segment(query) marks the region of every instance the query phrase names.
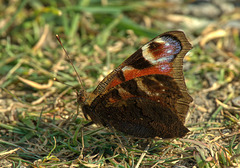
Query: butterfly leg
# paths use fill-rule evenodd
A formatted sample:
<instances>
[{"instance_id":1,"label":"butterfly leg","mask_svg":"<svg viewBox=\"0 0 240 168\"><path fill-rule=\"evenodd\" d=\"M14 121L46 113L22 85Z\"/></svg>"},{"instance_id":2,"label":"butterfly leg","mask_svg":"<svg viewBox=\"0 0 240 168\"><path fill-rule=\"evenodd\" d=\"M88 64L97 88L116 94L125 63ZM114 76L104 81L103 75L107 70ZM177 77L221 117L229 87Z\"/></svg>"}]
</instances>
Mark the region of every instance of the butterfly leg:
<instances>
[{"instance_id":1,"label":"butterfly leg","mask_svg":"<svg viewBox=\"0 0 240 168\"><path fill-rule=\"evenodd\" d=\"M83 125L81 128L81 136L82 144L82 148L80 152L79 159L83 159L83 151L85 146L84 143L83 129L85 127L87 127L95 123L92 121L88 123Z\"/></svg>"}]
</instances>

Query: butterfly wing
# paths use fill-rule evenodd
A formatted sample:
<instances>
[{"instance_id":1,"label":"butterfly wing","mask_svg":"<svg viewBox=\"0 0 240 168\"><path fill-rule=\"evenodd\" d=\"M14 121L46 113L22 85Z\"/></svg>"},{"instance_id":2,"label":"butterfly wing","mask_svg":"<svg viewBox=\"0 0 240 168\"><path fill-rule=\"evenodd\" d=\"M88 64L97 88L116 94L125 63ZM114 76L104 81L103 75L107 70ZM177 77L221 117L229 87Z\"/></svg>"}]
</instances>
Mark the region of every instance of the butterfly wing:
<instances>
[{"instance_id":1,"label":"butterfly wing","mask_svg":"<svg viewBox=\"0 0 240 168\"><path fill-rule=\"evenodd\" d=\"M182 67L183 58L187 52L191 49L191 45L186 38L183 32L176 31L165 33L151 40L127 59L105 78L88 98L83 108L85 115L89 115L94 122L107 126L113 127L118 130L138 137L153 137L157 136L165 138L176 137L182 137L188 132L187 128L183 125L189 106L189 104L192 100L187 91L183 76Z\"/></svg>"},{"instance_id":2,"label":"butterfly wing","mask_svg":"<svg viewBox=\"0 0 240 168\"><path fill-rule=\"evenodd\" d=\"M183 97L183 95L173 79L165 75L155 74L135 78L126 82L120 84L108 90L107 94L102 94L96 97L92 103L84 106L83 111L87 112L88 114L94 122L105 126L112 127L119 131L138 137L159 137L166 138L181 137L185 135L188 131L179 118L176 109L177 100Z\"/></svg>"}]
</instances>

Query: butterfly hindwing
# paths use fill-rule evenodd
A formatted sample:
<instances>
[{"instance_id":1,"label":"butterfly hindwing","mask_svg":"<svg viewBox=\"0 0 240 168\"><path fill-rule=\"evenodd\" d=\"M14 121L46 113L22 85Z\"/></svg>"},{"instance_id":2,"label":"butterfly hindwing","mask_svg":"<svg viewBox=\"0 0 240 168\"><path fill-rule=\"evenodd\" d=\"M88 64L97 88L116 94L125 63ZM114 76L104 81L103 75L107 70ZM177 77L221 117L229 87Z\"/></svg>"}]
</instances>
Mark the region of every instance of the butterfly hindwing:
<instances>
[{"instance_id":1,"label":"butterfly hindwing","mask_svg":"<svg viewBox=\"0 0 240 168\"><path fill-rule=\"evenodd\" d=\"M94 110L90 117L93 118L97 118L98 122L99 123L105 126L113 127L118 130L137 137L153 137L158 136L164 138L182 137L189 131L183 124L179 118L178 113L175 108L176 100L183 96L175 82L168 76L158 75L151 75L139 77L120 84L110 89L107 93L103 95L99 95L92 103L88 108Z\"/></svg>"}]
</instances>

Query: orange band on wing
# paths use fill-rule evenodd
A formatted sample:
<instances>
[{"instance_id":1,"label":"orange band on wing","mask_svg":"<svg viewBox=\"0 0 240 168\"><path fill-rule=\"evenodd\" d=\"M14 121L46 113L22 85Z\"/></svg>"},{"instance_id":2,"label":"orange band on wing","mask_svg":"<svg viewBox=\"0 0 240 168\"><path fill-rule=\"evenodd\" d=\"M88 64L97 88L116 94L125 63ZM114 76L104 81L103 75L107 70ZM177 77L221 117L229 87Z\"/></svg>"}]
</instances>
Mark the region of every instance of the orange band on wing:
<instances>
[{"instance_id":1,"label":"orange band on wing","mask_svg":"<svg viewBox=\"0 0 240 168\"><path fill-rule=\"evenodd\" d=\"M162 63L164 64L159 64L159 65L147 68L141 70L137 69L127 69L123 71L124 76L125 78L125 82L138 77L149 75L158 74L170 76L172 77L173 76L171 72L172 72L172 63ZM122 82L119 78L115 77L112 81L107 87L107 88L111 88L117 85L122 83L123 81Z\"/></svg>"}]
</instances>

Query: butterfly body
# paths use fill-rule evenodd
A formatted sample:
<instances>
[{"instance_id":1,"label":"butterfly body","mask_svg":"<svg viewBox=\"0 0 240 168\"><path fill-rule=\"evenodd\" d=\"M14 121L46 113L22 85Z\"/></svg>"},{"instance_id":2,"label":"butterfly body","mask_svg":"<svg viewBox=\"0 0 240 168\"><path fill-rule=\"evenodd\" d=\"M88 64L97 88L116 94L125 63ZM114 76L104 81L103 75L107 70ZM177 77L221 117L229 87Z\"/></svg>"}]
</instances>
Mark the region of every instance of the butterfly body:
<instances>
[{"instance_id":1,"label":"butterfly body","mask_svg":"<svg viewBox=\"0 0 240 168\"><path fill-rule=\"evenodd\" d=\"M158 36L150 41L139 49L108 75L103 80L92 93L86 95L82 93L78 100L81 105L85 117L90 117L94 123L109 127L133 136L142 138L155 137L167 138L182 137L189 131L184 125L186 115L188 111L189 105L192 100L191 96L187 93L187 89L185 84L182 70L183 58L188 51L192 48L182 31L171 31Z\"/></svg>"}]
</instances>

